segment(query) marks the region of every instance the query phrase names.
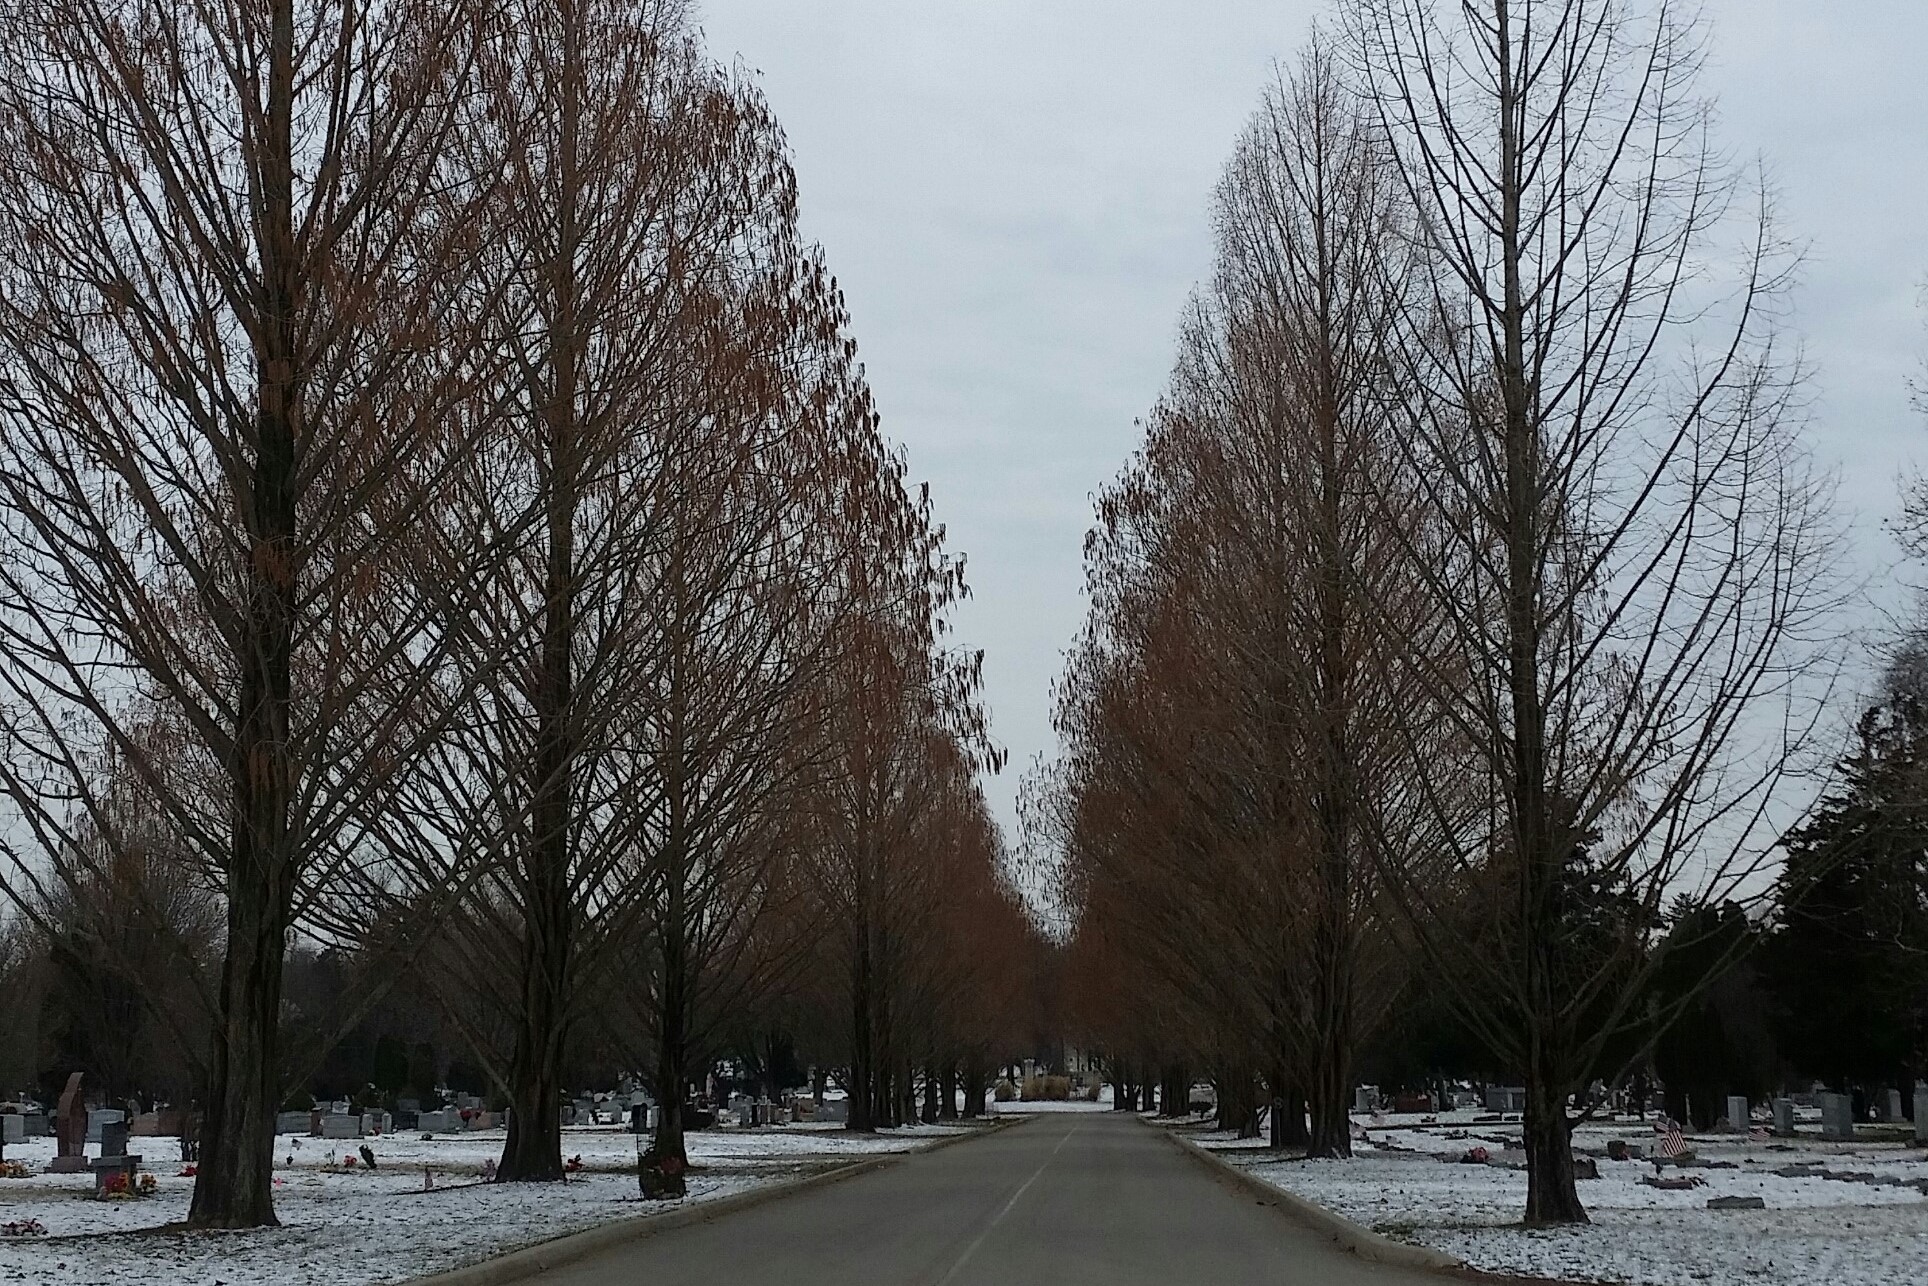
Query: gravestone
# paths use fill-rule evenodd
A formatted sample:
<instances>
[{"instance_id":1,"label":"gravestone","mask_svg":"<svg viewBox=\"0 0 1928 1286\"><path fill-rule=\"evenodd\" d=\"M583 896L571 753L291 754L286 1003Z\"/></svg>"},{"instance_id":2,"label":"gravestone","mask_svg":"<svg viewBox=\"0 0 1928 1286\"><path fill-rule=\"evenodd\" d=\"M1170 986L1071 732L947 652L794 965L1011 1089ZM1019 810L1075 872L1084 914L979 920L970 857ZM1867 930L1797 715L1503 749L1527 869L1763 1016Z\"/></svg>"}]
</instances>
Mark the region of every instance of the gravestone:
<instances>
[{"instance_id":1,"label":"gravestone","mask_svg":"<svg viewBox=\"0 0 1928 1286\"><path fill-rule=\"evenodd\" d=\"M1371 1090L1365 1086L1357 1086L1355 1090L1355 1096L1353 1110L1357 1112L1370 1112L1373 1106Z\"/></svg>"},{"instance_id":2,"label":"gravestone","mask_svg":"<svg viewBox=\"0 0 1928 1286\"><path fill-rule=\"evenodd\" d=\"M321 1138L336 1140L362 1137L362 1118L343 1114L331 1114L322 1118Z\"/></svg>"},{"instance_id":3,"label":"gravestone","mask_svg":"<svg viewBox=\"0 0 1928 1286\"><path fill-rule=\"evenodd\" d=\"M30 1112L23 1115L24 1126L27 1136L31 1138L45 1137L53 1134L50 1119L45 1113L38 1112Z\"/></svg>"},{"instance_id":4,"label":"gravestone","mask_svg":"<svg viewBox=\"0 0 1928 1286\"><path fill-rule=\"evenodd\" d=\"M88 1111L86 1142L100 1143L102 1128L108 1124L117 1124L125 1122L125 1113L119 1109L107 1108L95 1108Z\"/></svg>"},{"instance_id":5,"label":"gravestone","mask_svg":"<svg viewBox=\"0 0 1928 1286\"><path fill-rule=\"evenodd\" d=\"M1919 1084L1915 1087L1913 1101L1914 1107L1913 1130L1915 1142L1928 1142L1928 1084Z\"/></svg>"},{"instance_id":6,"label":"gravestone","mask_svg":"<svg viewBox=\"0 0 1928 1286\"><path fill-rule=\"evenodd\" d=\"M100 1122L100 1154L88 1164L94 1175L96 1195L134 1192L135 1177L142 1158L137 1154L130 1155L127 1150L130 1125L125 1120Z\"/></svg>"},{"instance_id":7,"label":"gravestone","mask_svg":"<svg viewBox=\"0 0 1928 1286\"><path fill-rule=\"evenodd\" d=\"M1792 1137L1795 1133L1794 1101L1785 1097L1774 1098L1772 1105L1773 1113L1773 1134L1782 1137Z\"/></svg>"},{"instance_id":8,"label":"gravestone","mask_svg":"<svg viewBox=\"0 0 1928 1286\"><path fill-rule=\"evenodd\" d=\"M1901 1095L1898 1088L1890 1087L1884 1090L1879 1101L1882 1115L1881 1119L1887 1122L1898 1122L1904 1120Z\"/></svg>"},{"instance_id":9,"label":"gravestone","mask_svg":"<svg viewBox=\"0 0 1928 1286\"><path fill-rule=\"evenodd\" d=\"M848 1099L827 1099L814 1119L820 1122L841 1124L848 1121Z\"/></svg>"},{"instance_id":10,"label":"gravestone","mask_svg":"<svg viewBox=\"0 0 1928 1286\"><path fill-rule=\"evenodd\" d=\"M85 1173L88 1167L85 1150L88 1128L88 1113L81 1096L82 1072L73 1072L59 1100L56 1121L57 1154L48 1167L49 1173Z\"/></svg>"},{"instance_id":11,"label":"gravestone","mask_svg":"<svg viewBox=\"0 0 1928 1286\"><path fill-rule=\"evenodd\" d=\"M157 1111L140 1113L134 1116L129 1124L131 1135L139 1137L158 1137L164 1133L161 1113Z\"/></svg>"},{"instance_id":12,"label":"gravestone","mask_svg":"<svg viewBox=\"0 0 1928 1286\"><path fill-rule=\"evenodd\" d=\"M100 1157L105 1158L119 1158L127 1155L127 1142L130 1132L129 1125L125 1122L108 1121L102 1123L100 1134Z\"/></svg>"},{"instance_id":13,"label":"gravestone","mask_svg":"<svg viewBox=\"0 0 1928 1286\"><path fill-rule=\"evenodd\" d=\"M1525 1088L1520 1086L1489 1086L1485 1089L1485 1107L1487 1111L1503 1113L1524 1111L1525 1101Z\"/></svg>"},{"instance_id":14,"label":"gravestone","mask_svg":"<svg viewBox=\"0 0 1928 1286\"><path fill-rule=\"evenodd\" d=\"M1837 1093L1824 1093L1819 1096L1822 1119L1822 1138L1830 1140L1851 1140L1854 1136L1852 1101L1849 1095Z\"/></svg>"},{"instance_id":15,"label":"gravestone","mask_svg":"<svg viewBox=\"0 0 1928 1286\"><path fill-rule=\"evenodd\" d=\"M645 1104L632 1104L629 1109L629 1132L640 1135L651 1127L650 1110Z\"/></svg>"},{"instance_id":16,"label":"gravestone","mask_svg":"<svg viewBox=\"0 0 1928 1286\"><path fill-rule=\"evenodd\" d=\"M26 1137L25 1118L19 1114L9 1113L0 1116L0 1145L23 1143Z\"/></svg>"},{"instance_id":17,"label":"gravestone","mask_svg":"<svg viewBox=\"0 0 1928 1286\"><path fill-rule=\"evenodd\" d=\"M283 1112L276 1115L276 1134L308 1135L313 1132L312 1127L311 1112Z\"/></svg>"},{"instance_id":18,"label":"gravestone","mask_svg":"<svg viewBox=\"0 0 1928 1286\"><path fill-rule=\"evenodd\" d=\"M1750 1122L1750 1112L1748 1099L1744 1096L1730 1095L1727 1099L1727 1122L1730 1130L1744 1133L1748 1131Z\"/></svg>"}]
</instances>

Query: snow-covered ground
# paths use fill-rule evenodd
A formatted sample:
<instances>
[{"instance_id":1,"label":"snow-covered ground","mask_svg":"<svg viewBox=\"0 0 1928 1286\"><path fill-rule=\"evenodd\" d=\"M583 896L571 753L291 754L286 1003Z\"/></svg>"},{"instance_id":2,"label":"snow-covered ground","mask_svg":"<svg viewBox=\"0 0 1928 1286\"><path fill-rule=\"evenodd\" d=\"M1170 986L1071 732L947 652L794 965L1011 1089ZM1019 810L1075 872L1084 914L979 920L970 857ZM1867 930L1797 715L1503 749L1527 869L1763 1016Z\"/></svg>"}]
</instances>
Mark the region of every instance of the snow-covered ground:
<instances>
[{"instance_id":1,"label":"snow-covered ground","mask_svg":"<svg viewBox=\"0 0 1928 1286\"><path fill-rule=\"evenodd\" d=\"M187 1233L168 1229L186 1217L194 1179L182 1176L173 1139L131 1139L158 1183L157 1195L136 1201L93 1201L91 1175L41 1175L55 1148L49 1138L8 1146L6 1158L27 1163L35 1173L28 1179L0 1179L0 1224L35 1219L48 1235L0 1239L0 1285L16 1286L149 1286L160 1281L214 1286L375 1286L446 1269L604 1222L674 1207L640 1200L634 1173L637 1137L609 1128L564 1130L564 1155L581 1158L582 1169L565 1184L497 1185L480 1182L483 1165L501 1154L502 1130L423 1138L417 1133L348 1141L278 1136L275 1202L282 1228L232 1233ZM704 1201L832 1167L870 1154L909 1150L967 1127L921 1126L858 1137L829 1126L796 1125L754 1130L726 1128L689 1134L691 1201ZM363 1142L375 1153L379 1168L369 1173L356 1152ZM424 1191L425 1170L432 1172L434 1187Z\"/></svg>"},{"instance_id":2,"label":"snow-covered ground","mask_svg":"<svg viewBox=\"0 0 1928 1286\"><path fill-rule=\"evenodd\" d=\"M1668 1177L1691 1175L1705 1182L1689 1190L1663 1190L1641 1182L1656 1173L1649 1160L1607 1160L1606 1143L1615 1137L1654 1152L1651 1123L1633 1121L1586 1126L1576 1132L1576 1151L1596 1158L1601 1177L1578 1184L1591 1226L1530 1231L1520 1224L1527 1188L1517 1124L1474 1124L1468 1111L1423 1126L1417 1116L1392 1116L1370 1125L1350 1161L1279 1160L1256 1140L1240 1144L1224 1135L1192 1136L1256 1174L1383 1233L1439 1249L1489 1271L1589 1282L1734 1286L1913 1286L1928 1280L1928 1162L1920 1146L1902 1142L1827 1143L1814 1136L1759 1142L1734 1135L1689 1136L1699 1167L1664 1170ZM1709 1210L1710 1198L1760 1197L1764 1210ZM1462 1164L1457 1159L1478 1145L1498 1164Z\"/></svg>"}]
</instances>

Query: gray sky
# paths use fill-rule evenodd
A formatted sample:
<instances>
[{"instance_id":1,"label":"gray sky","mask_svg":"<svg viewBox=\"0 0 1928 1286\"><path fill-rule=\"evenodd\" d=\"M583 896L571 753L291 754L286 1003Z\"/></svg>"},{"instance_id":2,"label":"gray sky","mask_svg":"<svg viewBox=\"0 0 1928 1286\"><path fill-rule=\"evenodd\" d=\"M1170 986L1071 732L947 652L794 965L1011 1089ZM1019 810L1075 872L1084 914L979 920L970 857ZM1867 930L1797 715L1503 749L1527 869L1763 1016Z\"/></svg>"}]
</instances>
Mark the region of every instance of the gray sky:
<instances>
[{"instance_id":1,"label":"gray sky","mask_svg":"<svg viewBox=\"0 0 1928 1286\"><path fill-rule=\"evenodd\" d=\"M1012 765L988 790L1010 834L1017 780L1036 755L1052 751L1049 690L1081 615L1081 546L1093 494L1124 462L1169 367L1180 306L1210 266L1208 194L1276 59L1290 58L1326 5L1320 0L1084 0L704 0L712 53L755 69L795 148L806 234L822 242L845 290L887 433L908 448L913 479L929 479L955 548L967 552L974 597L958 618L963 641L986 649L987 699ZM1721 100L1722 140L1739 157L1763 156L1780 191L1784 228L1810 247L1793 323L1817 368L1813 439L1820 457L1839 466L1862 557L1881 592L1895 553L1880 524L1895 512L1898 478L1928 458L1928 422L1910 411L1907 385L1928 349L1918 298L1928 270L1928 3L1923 0L1710 0L1715 53L1707 85Z\"/></svg>"}]
</instances>

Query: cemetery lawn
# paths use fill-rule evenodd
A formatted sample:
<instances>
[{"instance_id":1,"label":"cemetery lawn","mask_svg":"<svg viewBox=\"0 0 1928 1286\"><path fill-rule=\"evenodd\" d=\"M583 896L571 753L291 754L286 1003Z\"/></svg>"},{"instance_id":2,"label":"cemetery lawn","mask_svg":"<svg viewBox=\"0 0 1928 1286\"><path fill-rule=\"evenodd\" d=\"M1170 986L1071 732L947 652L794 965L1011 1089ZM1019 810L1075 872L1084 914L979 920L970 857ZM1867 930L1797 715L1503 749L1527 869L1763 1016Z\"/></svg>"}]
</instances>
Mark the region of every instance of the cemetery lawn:
<instances>
[{"instance_id":1,"label":"cemetery lawn","mask_svg":"<svg viewBox=\"0 0 1928 1286\"><path fill-rule=\"evenodd\" d=\"M1650 1160L1611 1161L1604 1153L1615 1137L1653 1153L1652 1120L1589 1125L1576 1132L1576 1154L1596 1157L1601 1177L1578 1184L1591 1226L1529 1230L1520 1223L1527 1185L1517 1123L1474 1124L1475 1112L1444 1113L1437 1125L1422 1125L1418 1116L1387 1116L1381 1126L1355 1116L1368 1134L1349 1161L1281 1160L1259 1140L1235 1141L1228 1134L1186 1132L1196 1141L1266 1180L1389 1236L1441 1250L1487 1272L1591 1283L1638 1283L1647 1286L1916 1286L1928 1277L1928 1155L1898 1132L1839 1144L1820 1140L1817 1122L1804 1122L1802 1137L1754 1142L1737 1135L1690 1136L1687 1142L1704 1168L1666 1169L1665 1175L1698 1175L1706 1184L1686 1191L1660 1190L1640 1181L1656 1172ZM1709 1210L1708 1199L1721 1196L1760 1197L1763 1210ZM1475 1145L1489 1149L1491 1164L1462 1164L1457 1160Z\"/></svg>"},{"instance_id":2,"label":"cemetery lawn","mask_svg":"<svg viewBox=\"0 0 1928 1286\"><path fill-rule=\"evenodd\" d=\"M691 1196L683 1203L644 1203L633 1174L637 1139L612 1127L564 1129L564 1156L581 1158L582 1170L564 1184L491 1185L479 1179L484 1164L500 1156L503 1130L423 1137L408 1133L356 1140L277 1137L275 1204L281 1228L238 1232L185 1233L168 1228L185 1219L194 1179L181 1176L175 1139L136 1138L129 1145L159 1182L156 1196L140 1200L94 1201L91 1176L40 1174L55 1150L52 1138L7 1146L6 1158L27 1163L35 1173L28 1179L0 1179L0 1224L36 1219L48 1235L0 1239L0 1284L7 1286L146 1286L176 1282L209 1286L373 1286L449 1269L590 1226L771 1185L883 1152L907 1151L971 1127L920 1126L860 1137L830 1126L790 1125L752 1130L728 1127L688 1134ZM340 1164L365 1142L376 1155L378 1170ZM435 1189L423 1192L425 1168L433 1171Z\"/></svg>"}]
</instances>

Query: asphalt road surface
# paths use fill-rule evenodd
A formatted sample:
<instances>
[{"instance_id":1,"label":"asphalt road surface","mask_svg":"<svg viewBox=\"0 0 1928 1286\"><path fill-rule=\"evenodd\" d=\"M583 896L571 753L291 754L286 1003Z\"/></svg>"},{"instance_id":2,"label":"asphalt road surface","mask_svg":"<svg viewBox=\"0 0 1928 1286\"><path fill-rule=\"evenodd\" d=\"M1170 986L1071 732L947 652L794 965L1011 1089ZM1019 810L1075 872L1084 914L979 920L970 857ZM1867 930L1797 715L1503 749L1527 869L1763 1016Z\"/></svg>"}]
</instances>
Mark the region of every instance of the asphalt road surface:
<instances>
[{"instance_id":1,"label":"asphalt road surface","mask_svg":"<svg viewBox=\"0 0 1928 1286\"><path fill-rule=\"evenodd\" d=\"M1292 1286L1440 1286L1449 1279L1363 1262L1268 1204L1229 1184L1130 1115L1093 1112L1041 1114L1024 1124L846 1180L650 1237L542 1275L543 1286L639 1286L643 1283L793 1286L1021 1286L1026 1283L1054 1286Z\"/></svg>"}]
</instances>

